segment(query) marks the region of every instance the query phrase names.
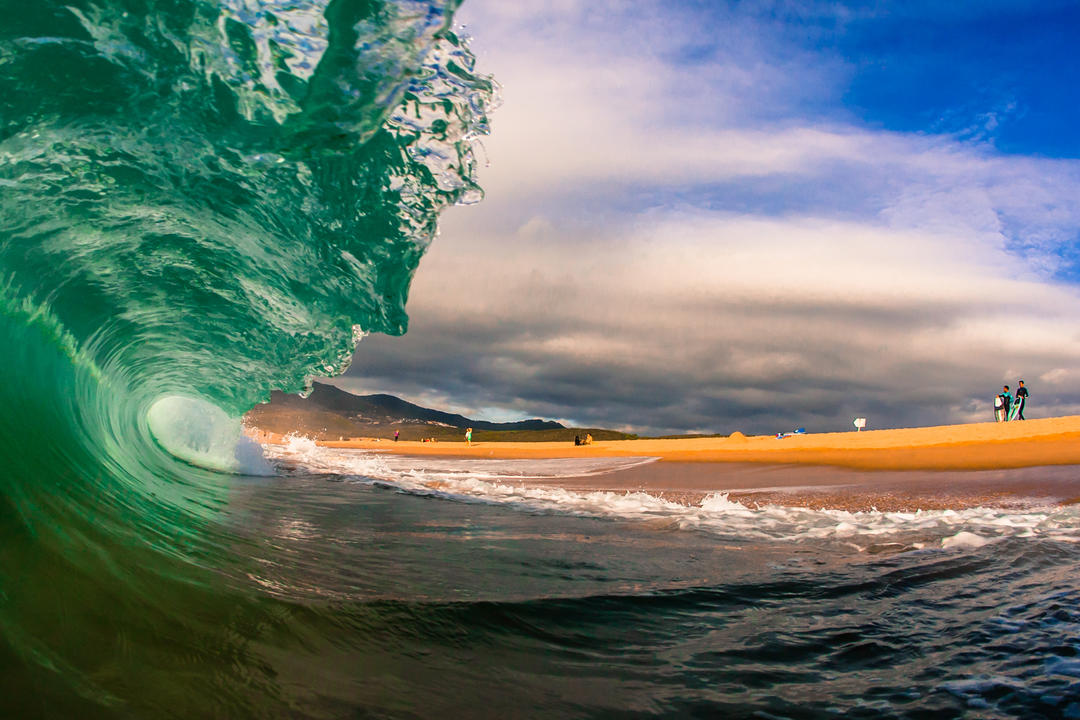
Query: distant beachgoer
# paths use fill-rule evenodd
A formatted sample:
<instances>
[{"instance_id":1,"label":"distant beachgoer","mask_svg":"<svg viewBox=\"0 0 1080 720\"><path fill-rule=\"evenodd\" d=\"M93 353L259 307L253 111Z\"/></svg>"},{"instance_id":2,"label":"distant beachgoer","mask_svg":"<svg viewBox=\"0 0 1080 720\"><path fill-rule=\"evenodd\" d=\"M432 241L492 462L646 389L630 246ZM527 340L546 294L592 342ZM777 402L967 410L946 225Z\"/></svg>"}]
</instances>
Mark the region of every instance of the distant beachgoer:
<instances>
[{"instance_id":1,"label":"distant beachgoer","mask_svg":"<svg viewBox=\"0 0 1080 720\"><path fill-rule=\"evenodd\" d=\"M1002 421L1007 421L1009 416L1009 412L1012 402L1012 396L1008 385L1004 385L1002 393L999 396L1001 400L1001 411Z\"/></svg>"},{"instance_id":2,"label":"distant beachgoer","mask_svg":"<svg viewBox=\"0 0 1080 720\"><path fill-rule=\"evenodd\" d=\"M467 446L471 446L472 428L467 428L465 435L465 439Z\"/></svg>"},{"instance_id":3,"label":"distant beachgoer","mask_svg":"<svg viewBox=\"0 0 1080 720\"><path fill-rule=\"evenodd\" d=\"M582 445L582 440L580 434L576 435L575 434L574 442L575 446L579 446Z\"/></svg>"},{"instance_id":4,"label":"distant beachgoer","mask_svg":"<svg viewBox=\"0 0 1080 720\"><path fill-rule=\"evenodd\" d=\"M1025 420L1023 413L1026 405L1026 400L1029 395L1029 392L1025 385L1023 380L1019 380L1017 389L1015 402L1017 406L1016 415L1016 420Z\"/></svg>"},{"instance_id":5,"label":"distant beachgoer","mask_svg":"<svg viewBox=\"0 0 1080 720\"><path fill-rule=\"evenodd\" d=\"M587 433L585 437L584 444L587 445L591 445L593 442L593 438L591 434Z\"/></svg>"},{"instance_id":6,"label":"distant beachgoer","mask_svg":"<svg viewBox=\"0 0 1080 720\"><path fill-rule=\"evenodd\" d=\"M396 443L399 439L399 430L395 430L394 436L394 440Z\"/></svg>"}]
</instances>

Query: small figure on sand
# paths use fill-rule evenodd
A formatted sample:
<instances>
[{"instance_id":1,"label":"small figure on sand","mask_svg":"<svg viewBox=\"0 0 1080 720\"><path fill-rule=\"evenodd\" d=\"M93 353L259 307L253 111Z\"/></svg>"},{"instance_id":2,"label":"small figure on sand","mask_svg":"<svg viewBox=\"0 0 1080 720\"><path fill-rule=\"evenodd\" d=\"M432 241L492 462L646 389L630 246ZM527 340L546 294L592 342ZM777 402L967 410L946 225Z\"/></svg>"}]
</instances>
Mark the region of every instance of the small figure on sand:
<instances>
[{"instance_id":1,"label":"small figure on sand","mask_svg":"<svg viewBox=\"0 0 1080 720\"><path fill-rule=\"evenodd\" d=\"M395 430L394 434L394 438L393 438L395 442L398 442L399 438L399 430Z\"/></svg>"},{"instance_id":2,"label":"small figure on sand","mask_svg":"<svg viewBox=\"0 0 1080 720\"><path fill-rule=\"evenodd\" d=\"M1026 400L1029 395L1029 392L1023 380L1019 380L1015 396L1013 418L1017 420L1024 420L1024 411L1026 404Z\"/></svg>"},{"instance_id":3,"label":"small figure on sand","mask_svg":"<svg viewBox=\"0 0 1080 720\"><path fill-rule=\"evenodd\" d=\"M1008 385L1004 385L1002 391L995 399L995 414L997 422L1006 422L1009 418L1009 413L1012 402L1012 396Z\"/></svg>"},{"instance_id":4,"label":"small figure on sand","mask_svg":"<svg viewBox=\"0 0 1080 720\"><path fill-rule=\"evenodd\" d=\"M467 446L471 446L472 430L474 430L470 427L471 428L467 428L465 435L465 439Z\"/></svg>"}]
</instances>

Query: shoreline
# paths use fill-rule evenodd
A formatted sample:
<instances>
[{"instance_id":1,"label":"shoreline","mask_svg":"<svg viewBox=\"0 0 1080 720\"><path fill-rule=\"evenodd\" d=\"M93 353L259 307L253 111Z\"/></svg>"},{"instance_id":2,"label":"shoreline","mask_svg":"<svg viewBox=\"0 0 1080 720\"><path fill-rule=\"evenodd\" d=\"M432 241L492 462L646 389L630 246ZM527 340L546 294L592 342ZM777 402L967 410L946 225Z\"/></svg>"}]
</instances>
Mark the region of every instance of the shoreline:
<instances>
[{"instance_id":1,"label":"shoreline","mask_svg":"<svg viewBox=\"0 0 1080 720\"><path fill-rule=\"evenodd\" d=\"M642 492L692 506L711 494L727 493L729 499L748 505L772 505L857 511L909 512L919 510L957 510L975 507L1015 508L1080 503L1080 415L1009 423L988 423L920 428L798 435L779 440L772 436L601 441L588 446L546 442L431 443L356 438L343 441L318 441L324 447L358 449L420 457L488 459L544 459L606 457L658 458L655 462L594 476L527 480L528 485L580 492ZM283 437L250 429L249 434L262 443L284 443Z\"/></svg>"},{"instance_id":2,"label":"shoreline","mask_svg":"<svg viewBox=\"0 0 1080 720\"><path fill-rule=\"evenodd\" d=\"M483 442L467 446L463 441L430 443L356 438L340 441L317 441L323 447L375 450L402 454L509 459L649 456L665 461L717 463L748 463L828 466L864 470L988 470L1058 465L1080 465L1080 415L999 423L984 423L932 427L798 435L779 440L771 436L664 439L598 441L586 447L560 442ZM282 442L282 437L256 431L253 436L261 442Z\"/></svg>"}]
</instances>

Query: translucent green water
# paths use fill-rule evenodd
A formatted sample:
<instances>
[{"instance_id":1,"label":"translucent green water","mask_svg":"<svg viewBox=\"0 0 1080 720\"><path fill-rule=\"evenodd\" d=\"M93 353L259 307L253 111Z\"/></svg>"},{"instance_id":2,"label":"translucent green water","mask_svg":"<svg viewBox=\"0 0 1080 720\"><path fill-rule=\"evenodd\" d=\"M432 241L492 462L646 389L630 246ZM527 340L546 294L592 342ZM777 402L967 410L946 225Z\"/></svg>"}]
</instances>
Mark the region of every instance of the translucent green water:
<instances>
[{"instance_id":1,"label":"translucent green water","mask_svg":"<svg viewBox=\"0 0 1080 720\"><path fill-rule=\"evenodd\" d=\"M456 1L280 0L39 0L1 1L0 20L0 332L6 381L0 387L0 533L0 611L6 683L45 683L54 703L67 696L115 707L132 683L148 683L154 673L179 674L175 693L191 694L172 644L206 632L202 646L234 646L221 614L243 624L243 607L222 593L221 568L239 556L234 531L223 529L231 483L223 472L257 472L265 468L239 437L235 419L274 389L301 391L309 377L341 371L360 332L403 333L409 283L445 206L478 198L470 141L485 130L492 83L473 71L473 57L450 29ZM25 688L15 695L30 709L35 693Z\"/></svg>"}]
</instances>

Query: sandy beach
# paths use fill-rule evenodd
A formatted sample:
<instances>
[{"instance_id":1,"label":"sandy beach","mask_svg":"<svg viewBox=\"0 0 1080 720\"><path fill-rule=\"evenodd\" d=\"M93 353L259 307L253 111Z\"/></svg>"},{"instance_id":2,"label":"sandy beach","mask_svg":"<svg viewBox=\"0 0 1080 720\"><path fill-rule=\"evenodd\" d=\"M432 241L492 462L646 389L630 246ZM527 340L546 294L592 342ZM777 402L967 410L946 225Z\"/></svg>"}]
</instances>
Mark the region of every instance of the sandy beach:
<instances>
[{"instance_id":1,"label":"sandy beach","mask_svg":"<svg viewBox=\"0 0 1080 720\"><path fill-rule=\"evenodd\" d=\"M602 476L529 481L576 491L643 491L680 502L695 503L710 493L725 492L738 501L860 510L910 510L1075 502L1080 496L1080 415L1005 423L985 423L918 428L796 435L780 439L771 436L607 441L579 447L568 443L532 443L396 442L362 438L318 443L330 447L363 449L411 455L505 459L604 457L656 457L660 461ZM256 432L261 442L280 442L281 437Z\"/></svg>"},{"instance_id":2,"label":"sandy beach","mask_svg":"<svg viewBox=\"0 0 1080 720\"><path fill-rule=\"evenodd\" d=\"M657 457L664 461L820 465L866 470L980 470L1080 464L1080 415L1005 423L983 423L902 429L796 435L782 439L767 436L672 439L650 439L605 441L579 447L568 443L474 442L471 447L462 442L397 442L361 438L319 443L331 447L361 448L409 454L505 458L614 457L642 456ZM278 438L264 436L262 440L272 442Z\"/></svg>"}]
</instances>

